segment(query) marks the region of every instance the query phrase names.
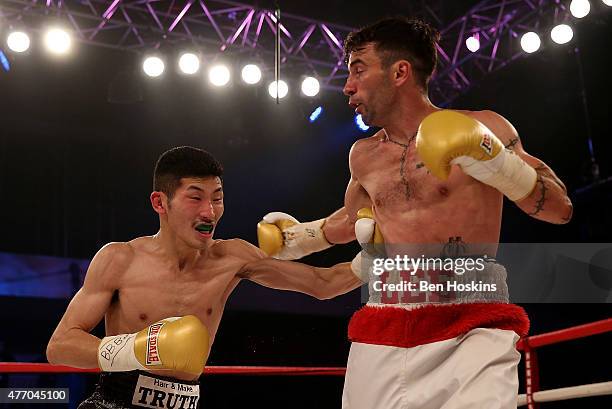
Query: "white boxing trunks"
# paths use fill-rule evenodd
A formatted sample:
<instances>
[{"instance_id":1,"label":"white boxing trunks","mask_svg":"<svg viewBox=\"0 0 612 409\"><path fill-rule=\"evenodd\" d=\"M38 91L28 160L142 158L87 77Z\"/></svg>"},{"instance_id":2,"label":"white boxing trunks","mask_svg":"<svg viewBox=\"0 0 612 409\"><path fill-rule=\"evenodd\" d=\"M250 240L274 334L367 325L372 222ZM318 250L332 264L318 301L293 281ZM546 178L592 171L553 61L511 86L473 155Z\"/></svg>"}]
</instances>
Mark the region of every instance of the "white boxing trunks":
<instances>
[{"instance_id":1,"label":"white boxing trunks","mask_svg":"<svg viewBox=\"0 0 612 409\"><path fill-rule=\"evenodd\" d=\"M455 338L409 348L353 342L349 355L342 402L342 409L516 409L518 386L517 366L521 356L514 346L519 338L515 331L494 329L477 328Z\"/></svg>"},{"instance_id":2,"label":"white boxing trunks","mask_svg":"<svg viewBox=\"0 0 612 409\"><path fill-rule=\"evenodd\" d=\"M489 293L478 290L474 291L448 292L441 294L412 292L388 293L375 290L374 280L383 280L385 284L402 281L401 273L376 276L370 275L370 299L367 305L354 314L349 324L349 338L353 342L348 360L343 397L343 409L515 409L519 384L517 370L520 355L516 349L516 342L529 331L529 319L521 307L508 303L505 268L494 262L486 262L486 268L477 275L469 274L449 278L465 284L473 280L496 284L497 291ZM440 278L444 275L436 271L426 271L419 277Z\"/></svg>"}]
</instances>

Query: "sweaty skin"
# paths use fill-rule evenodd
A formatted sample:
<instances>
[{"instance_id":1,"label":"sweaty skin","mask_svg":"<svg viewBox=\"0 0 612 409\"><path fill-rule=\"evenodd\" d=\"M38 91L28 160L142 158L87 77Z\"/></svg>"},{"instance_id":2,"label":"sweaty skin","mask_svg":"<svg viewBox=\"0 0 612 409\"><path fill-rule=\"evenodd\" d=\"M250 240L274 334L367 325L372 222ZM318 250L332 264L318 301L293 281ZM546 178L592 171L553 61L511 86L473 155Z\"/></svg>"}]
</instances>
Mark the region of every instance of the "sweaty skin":
<instances>
[{"instance_id":1,"label":"sweaty skin","mask_svg":"<svg viewBox=\"0 0 612 409\"><path fill-rule=\"evenodd\" d=\"M320 299L329 298L349 291L362 284L351 271L349 262L329 268L316 268L293 262L266 259L266 255L256 247L242 240L212 240L212 233L205 236L193 228L193 221L206 220L216 224L223 212L222 199L217 198L220 181L192 178L184 180L172 202L171 210L157 235L138 238L126 243L112 243L103 247L92 260L83 285L72 300L51 339L47 349L48 362L82 368L98 368L97 351L100 339L88 333L104 318L106 335L137 332L156 321L172 316L196 315L208 329L212 345L228 297L242 279L248 279L268 287L304 292ZM193 380L193 375L167 370L150 372L183 380ZM194 191L199 198L196 202Z\"/></svg>"},{"instance_id":2,"label":"sweaty skin","mask_svg":"<svg viewBox=\"0 0 612 409\"><path fill-rule=\"evenodd\" d=\"M396 63L391 69L390 77L383 69L372 44L351 53L349 61L350 74L344 90L349 99L349 104L370 123L385 128L388 137L382 129L371 137L359 140L353 145L349 157L351 176L345 195L345 206L327 218L323 229L328 242L343 243L356 239L353 229L358 209L373 206L375 220L387 243L447 243L458 237L462 243L495 243L499 242L503 197L499 191L468 176L457 166L453 166L449 179L444 182L430 174L419 158L415 146L415 137L419 124L429 114L438 110L415 84L411 84L410 64L405 61ZM516 203L521 209L534 218L558 224L566 223L571 219L572 207L563 184L546 164L524 151L515 128L501 116L491 111L459 111L485 124L510 150L536 169L538 180L532 193L526 198ZM492 248L470 248L474 253L494 255L496 246Z\"/></svg>"}]
</instances>

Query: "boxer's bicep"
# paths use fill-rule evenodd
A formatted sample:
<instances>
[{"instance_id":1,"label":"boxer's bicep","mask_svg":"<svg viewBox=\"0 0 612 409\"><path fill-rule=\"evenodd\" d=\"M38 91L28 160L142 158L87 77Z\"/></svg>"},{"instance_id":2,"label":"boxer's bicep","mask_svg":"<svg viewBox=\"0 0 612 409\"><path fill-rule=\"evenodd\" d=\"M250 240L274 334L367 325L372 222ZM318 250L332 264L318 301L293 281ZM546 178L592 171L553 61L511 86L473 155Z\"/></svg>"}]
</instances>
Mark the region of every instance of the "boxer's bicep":
<instances>
[{"instance_id":1,"label":"boxer's bicep","mask_svg":"<svg viewBox=\"0 0 612 409\"><path fill-rule=\"evenodd\" d=\"M357 212L362 208L367 207L371 207L372 203L368 193L362 185L359 180L360 165L361 161L358 159L360 156L360 146L358 140L351 149L349 156L349 167L351 176L345 193L345 207L350 221L353 225L357 219Z\"/></svg>"},{"instance_id":2,"label":"boxer's bicep","mask_svg":"<svg viewBox=\"0 0 612 409\"><path fill-rule=\"evenodd\" d=\"M344 207L338 210L331 215L327 217L323 229L326 239L331 243L338 244L347 243L356 239L354 229L354 225L357 218L357 213L360 208L372 206L370 198L366 191L360 183L356 175L358 171L358 160L354 159L359 155L358 141L353 145L349 154L349 168L351 176L346 189L344 197Z\"/></svg>"},{"instance_id":3,"label":"boxer's bicep","mask_svg":"<svg viewBox=\"0 0 612 409\"><path fill-rule=\"evenodd\" d=\"M348 184L345 196L345 207L347 210L348 218L353 225L357 219L357 212L362 208L367 207L371 207L372 203L366 191L360 183L352 177Z\"/></svg>"},{"instance_id":4,"label":"boxer's bicep","mask_svg":"<svg viewBox=\"0 0 612 409\"><path fill-rule=\"evenodd\" d=\"M309 266L301 263L270 258L255 260L245 264L240 273L241 277L266 287L283 290L288 290L302 292L311 295L316 296L317 286L316 287L317 277L314 267Z\"/></svg>"},{"instance_id":5,"label":"boxer's bicep","mask_svg":"<svg viewBox=\"0 0 612 409\"><path fill-rule=\"evenodd\" d=\"M248 263L243 270L244 277L261 285L271 288L301 292L320 299L330 298L347 292L360 286L362 282L351 272L350 263L342 263L330 268L319 268L296 262L279 260L269 258Z\"/></svg>"},{"instance_id":6,"label":"boxer's bicep","mask_svg":"<svg viewBox=\"0 0 612 409\"><path fill-rule=\"evenodd\" d=\"M127 259L130 255L131 250L123 248L127 244L118 243L105 246L95 256L89 266L82 288L78 291L69 304L53 335L52 340L66 336L73 330L89 332L102 320L111 303L114 293L118 288L118 279L125 268Z\"/></svg>"},{"instance_id":7,"label":"boxer's bicep","mask_svg":"<svg viewBox=\"0 0 612 409\"><path fill-rule=\"evenodd\" d=\"M97 356L100 339L89 333L103 318L111 303L115 291L119 289L120 285L119 279L126 270L133 256L131 247L124 243L115 243L104 246L93 259L87 272L83 286L73 298L53 334L47 346L46 354L49 362L55 364L61 364L84 368L93 368L98 366Z\"/></svg>"},{"instance_id":8,"label":"boxer's bicep","mask_svg":"<svg viewBox=\"0 0 612 409\"><path fill-rule=\"evenodd\" d=\"M354 228L354 224L349 217L349 213L346 207L342 207L333 213L325 219L325 222L322 228L327 241L334 244L343 244L355 240Z\"/></svg>"}]
</instances>

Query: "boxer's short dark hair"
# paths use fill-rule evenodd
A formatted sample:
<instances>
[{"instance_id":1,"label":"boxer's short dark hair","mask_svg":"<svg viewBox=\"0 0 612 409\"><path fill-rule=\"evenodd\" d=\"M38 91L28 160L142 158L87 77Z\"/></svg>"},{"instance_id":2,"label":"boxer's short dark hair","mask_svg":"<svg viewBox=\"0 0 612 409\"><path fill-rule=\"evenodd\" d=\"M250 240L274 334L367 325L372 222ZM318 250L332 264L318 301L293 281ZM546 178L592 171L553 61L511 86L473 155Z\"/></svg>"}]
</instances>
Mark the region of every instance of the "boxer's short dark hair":
<instances>
[{"instance_id":1,"label":"boxer's short dark hair","mask_svg":"<svg viewBox=\"0 0 612 409\"><path fill-rule=\"evenodd\" d=\"M181 178L194 178L217 177L221 178L223 174L223 168L219 161L211 154L205 150L188 146L182 146L173 148L163 153L159 158L155 166L153 180L153 190L164 192L170 200L181 183Z\"/></svg>"},{"instance_id":2,"label":"boxer's short dark hair","mask_svg":"<svg viewBox=\"0 0 612 409\"><path fill-rule=\"evenodd\" d=\"M413 74L417 82L426 91L427 85L437 65L437 54L436 45L440 37L439 32L427 23L418 19L411 19L404 17L393 17L384 19L349 34L346 39L344 44L345 62L348 63L350 53L364 47L369 43L373 43L376 51L381 59L383 67L387 68L396 61L403 59L409 61L412 67Z\"/></svg>"}]
</instances>

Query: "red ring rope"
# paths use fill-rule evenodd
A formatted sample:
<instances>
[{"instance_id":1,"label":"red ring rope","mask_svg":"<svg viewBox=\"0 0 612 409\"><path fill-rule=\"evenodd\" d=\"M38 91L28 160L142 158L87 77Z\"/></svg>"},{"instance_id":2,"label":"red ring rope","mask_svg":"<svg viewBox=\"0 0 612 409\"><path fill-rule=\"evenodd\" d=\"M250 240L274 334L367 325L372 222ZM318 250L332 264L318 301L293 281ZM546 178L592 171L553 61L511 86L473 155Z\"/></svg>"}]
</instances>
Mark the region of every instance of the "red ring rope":
<instances>
[{"instance_id":1,"label":"red ring rope","mask_svg":"<svg viewBox=\"0 0 612 409\"><path fill-rule=\"evenodd\" d=\"M347 369L343 367L292 367L270 366L210 366L205 368L204 375L225 374L255 375L316 376L330 375L339 376L343 376ZM44 363L0 362L0 373L97 373L101 371L97 368L87 369L82 369L61 365L55 365Z\"/></svg>"}]
</instances>

